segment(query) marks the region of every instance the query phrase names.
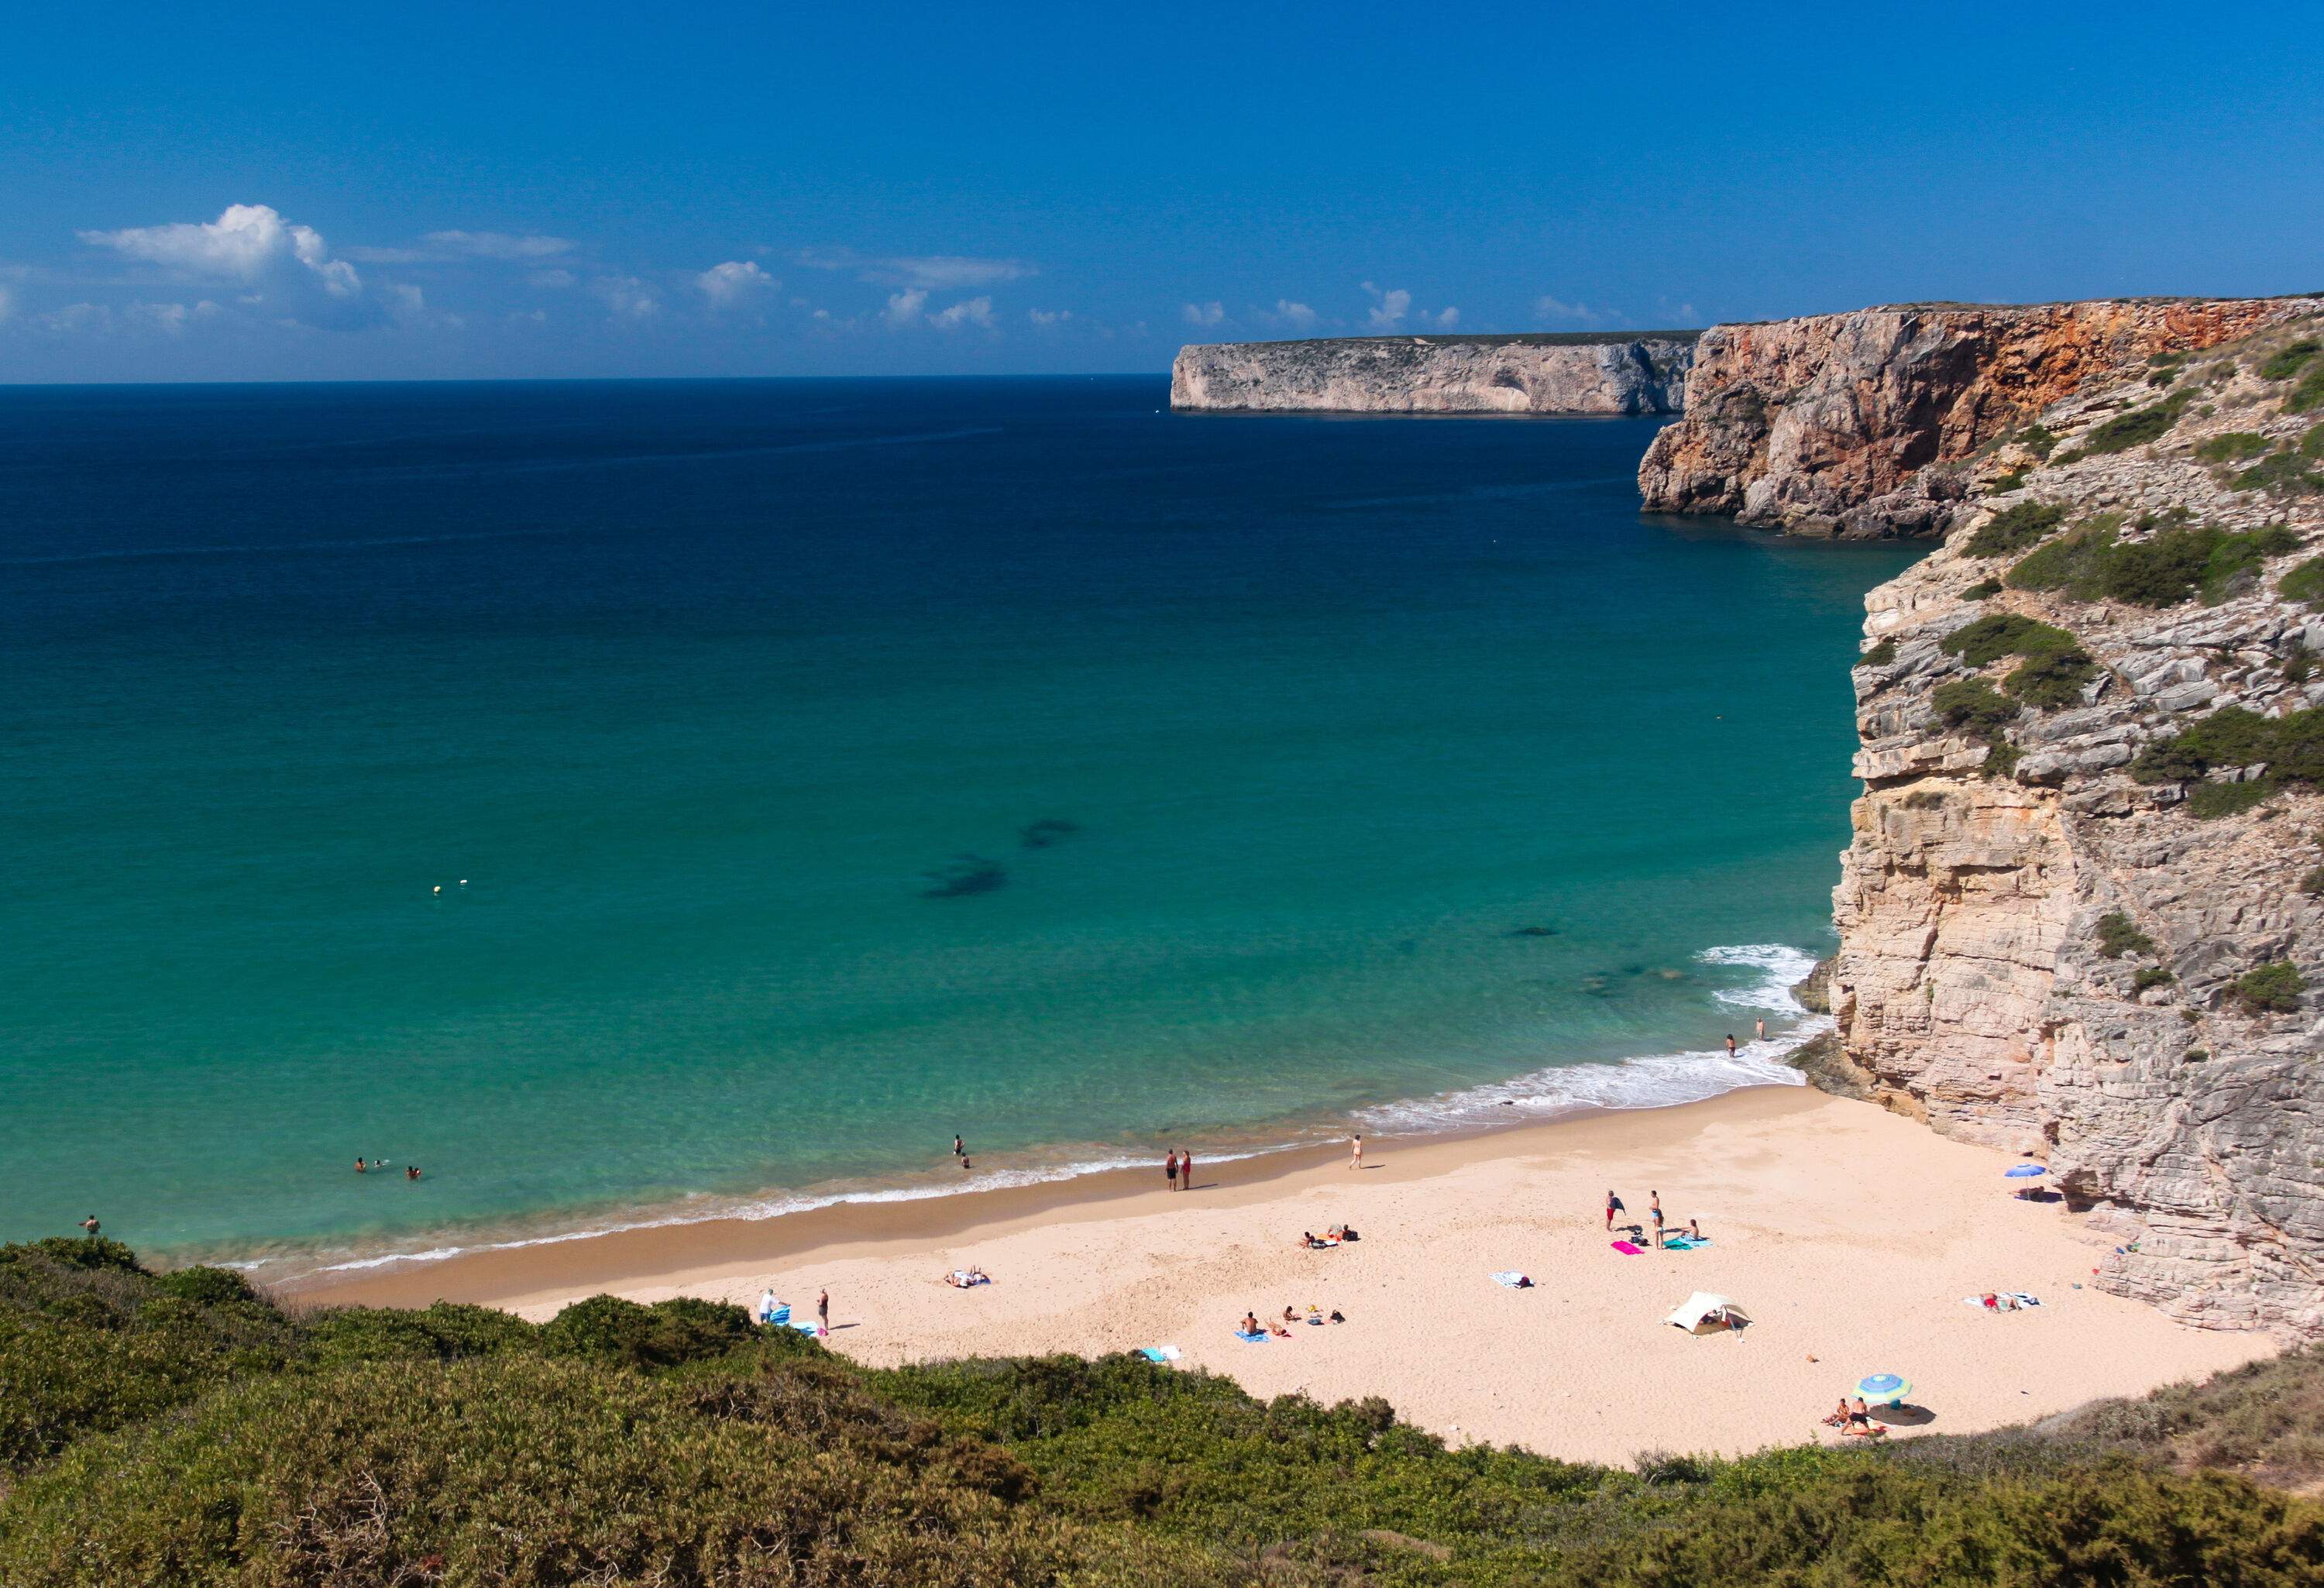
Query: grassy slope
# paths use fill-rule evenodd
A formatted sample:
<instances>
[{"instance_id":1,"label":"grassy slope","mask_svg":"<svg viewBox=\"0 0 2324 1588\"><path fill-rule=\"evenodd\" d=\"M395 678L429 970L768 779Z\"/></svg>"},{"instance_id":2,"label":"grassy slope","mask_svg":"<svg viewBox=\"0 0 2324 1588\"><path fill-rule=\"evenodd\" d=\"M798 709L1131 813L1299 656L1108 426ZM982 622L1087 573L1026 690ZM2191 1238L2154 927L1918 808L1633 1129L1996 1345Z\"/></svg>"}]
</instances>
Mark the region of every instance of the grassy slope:
<instances>
[{"instance_id":1,"label":"grassy slope","mask_svg":"<svg viewBox=\"0 0 2324 1588\"><path fill-rule=\"evenodd\" d=\"M737 1309L681 1300L648 1309L601 1297L538 1327L479 1307L289 1318L217 1269L151 1277L109 1242L0 1248L0 1583L655 1583L1221 1584L2068 1583L2288 1584L2324 1579L2324 1508L2196 1463L2227 1462L2290 1483L2313 1481L2324 1454L2313 1351L2142 1401L2091 1408L2053 1426L1875 1449L1787 1448L1734 1462L1651 1455L1628 1472L1441 1442L1397 1423L1385 1403L1258 1402L1225 1380L1157 1369L1136 1358L981 1361L882 1371L856 1368L792 1333L759 1336Z\"/></svg>"}]
</instances>

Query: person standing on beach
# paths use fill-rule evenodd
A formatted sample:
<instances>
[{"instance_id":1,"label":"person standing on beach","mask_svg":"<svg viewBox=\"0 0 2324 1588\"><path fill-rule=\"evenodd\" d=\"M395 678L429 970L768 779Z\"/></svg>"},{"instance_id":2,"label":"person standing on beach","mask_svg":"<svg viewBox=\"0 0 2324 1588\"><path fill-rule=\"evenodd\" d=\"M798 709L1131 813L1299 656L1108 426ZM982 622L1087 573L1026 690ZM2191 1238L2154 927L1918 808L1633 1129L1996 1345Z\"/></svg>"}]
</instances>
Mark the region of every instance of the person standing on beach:
<instances>
[{"instance_id":1,"label":"person standing on beach","mask_svg":"<svg viewBox=\"0 0 2324 1588\"><path fill-rule=\"evenodd\" d=\"M1607 1193L1606 1214L1606 1230L1609 1234L1613 1226L1616 1214L1626 1211L1625 1205L1618 1195L1610 1189Z\"/></svg>"},{"instance_id":2,"label":"person standing on beach","mask_svg":"<svg viewBox=\"0 0 2324 1588\"><path fill-rule=\"evenodd\" d=\"M1650 1205L1649 1214L1653 1229L1655 1245L1659 1249L1663 1244L1663 1233L1665 1215L1660 1205L1658 1191L1650 1191Z\"/></svg>"},{"instance_id":3,"label":"person standing on beach","mask_svg":"<svg viewBox=\"0 0 2324 1588\"><path fill-rule=\"evenodd\" d=\"M819 1290L817 1303L818 1335L827 1335L829 1329L829 1299L827 1288Z\"/></svg>"},{"instance_id":4,"label":"person standing on beach","mask_svg":"<svg viewBox=\"0 0 2324 1588\"><path fill-rule=\"evenodd\" d=\"M1194 1188L1194 1170L1191 1152L1181 1149L1179 1153L1181 1183L1184 1189L1190 1191Z\"/></svg>"},{"instance_id":5,"label":"person standing on beach","mask_svg":"<svg viewBox=\"0 0 2324 1588\"><path fill-rule=\"evenodd\" d=\"M1764 1041L1766 1034L1766 1023L1764 1018L1758 1018L1755 1023L1755 1029L1756 1039Z\"/></svg>"},{"instance_id":6,"label":"person standing on beach","mask_svg":"<svg viewBox=\"0 0 2324 1588\"><path fill-rule=\"evenodd\" d=\"M1176 1150L1172 1149L1166 1159L1166 1179L1168 1191L1175 1193L1178 1188L1179 1161Z\"/></svg>"},{"instance_id":7,"label":"person standing on beach","mask_svg":"<svg viewBox=\"0 0 2324 1588\"><path fill-rule=\"evenodd\" d=\"M1351 1138L1351 1155L1349 1167L1351 1170L1362 1168L1363 1140L1362 1136L1359 1133Z\"/></svg>"}]
</instances>

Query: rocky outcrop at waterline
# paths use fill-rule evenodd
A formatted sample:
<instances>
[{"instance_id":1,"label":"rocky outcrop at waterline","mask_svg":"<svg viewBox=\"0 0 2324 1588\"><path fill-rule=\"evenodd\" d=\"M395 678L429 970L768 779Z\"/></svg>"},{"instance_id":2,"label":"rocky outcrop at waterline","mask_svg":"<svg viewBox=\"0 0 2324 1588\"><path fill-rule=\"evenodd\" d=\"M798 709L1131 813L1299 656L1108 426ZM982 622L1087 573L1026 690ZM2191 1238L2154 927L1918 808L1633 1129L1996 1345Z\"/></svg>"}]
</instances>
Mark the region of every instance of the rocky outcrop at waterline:
<instances>
[{"instance_id":1,"label":"rocky outcrop at waterline","mask_svg":"<svg viewBox=\"0 0 2324 1588\"><path fill-rule=\"evenodd\" d=\"M1170 402L1174 409L1274 411L1635 415L1680 411L1697 331L1516 336L1407 336L1187 346L1174 361Z\"/></svg>"},{"instance_id":2,"label":"rocky outcrop at waterline","mask_svg":"<svg viewBox=\"0 0 2324 1588\"><path fill-rule=\"evenodd\" d=\"M1744 522L1800 532L1852 537L1941 534L1954 521L1966 495L1965 461L2053 402L2144 378L2153 362L2200 351L2324 307L2314 299L2141 299L2020 306L1903 305L1755 324L1716 325L1702 336L1688 380L1683 420L1657 435L1639 469L1641 494L1649 511L1733 515Z\"/></svg>"},{"instance_id":3,"label":"rocky outcrop at waterline","mask_svg":"<svg viewBox=\"0 0 2324 1588\"><path fill-rule=\"evenodd\" d=\"M2047 387L1974 377L1883 439L1869 418L1904 387L1878 380L1821 433L1862 435L1864 457L1844 473L1859 505L1876 502L1935 431L1958 465L1945 544L1868 596L1868 648L1854 670L1863 786L1834 906L1841 939L1831 994L1841 1056L1880 1101L1944 1131L2040 1159L2068 1201L2115 1237L2094 1282L2204 1325L2324 1335L2324 315L2280 301L2239 305L2098 305L2051 325L2116 326L2136 365L2105 380L2089 362L2066 395L2024 407ZM1963 328L1904 325L1911 311L1878 310L1844 335L1935 347ZM1766 349L1707 348L1702 371L1766 366ZM1659 478L1681 479L1700 441L1657 447ZM2147 328L2181 323L2188 340L2147 353ZM1847 492L1766 499L1831 511ZM2262 330L2221 346L2221 328L2255 319Z\"/></svg>"}]
</instances>

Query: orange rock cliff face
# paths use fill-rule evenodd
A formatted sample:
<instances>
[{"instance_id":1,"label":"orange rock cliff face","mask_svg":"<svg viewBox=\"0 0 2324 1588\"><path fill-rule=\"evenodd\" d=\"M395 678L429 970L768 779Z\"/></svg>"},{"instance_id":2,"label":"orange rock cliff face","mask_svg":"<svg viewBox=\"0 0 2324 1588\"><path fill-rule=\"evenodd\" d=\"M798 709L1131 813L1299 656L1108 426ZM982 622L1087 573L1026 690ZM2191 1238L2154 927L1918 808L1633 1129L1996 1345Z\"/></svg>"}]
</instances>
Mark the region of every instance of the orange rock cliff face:
<instances>
[{"instance_id":1,"label":"orange rock cliff face","mask_svg":"<svg viewBox=\"0 0 2324 1588\"><path fill-rule=\"evenodd\" d=\"M1732 514L1748 523L1805 533L1858 538L1943 533L1966 488L1948 467L2031 421L2043 407L2095 385L2121 383L2157 355L2199 352L2319 306L2316 299L2105 300L2025 306L1892 306L1758 324L1714 326L1699 340L1684 397L1685 417L1656 437L1638 472L1648 512Z\"/></svg>"}]
</instances>

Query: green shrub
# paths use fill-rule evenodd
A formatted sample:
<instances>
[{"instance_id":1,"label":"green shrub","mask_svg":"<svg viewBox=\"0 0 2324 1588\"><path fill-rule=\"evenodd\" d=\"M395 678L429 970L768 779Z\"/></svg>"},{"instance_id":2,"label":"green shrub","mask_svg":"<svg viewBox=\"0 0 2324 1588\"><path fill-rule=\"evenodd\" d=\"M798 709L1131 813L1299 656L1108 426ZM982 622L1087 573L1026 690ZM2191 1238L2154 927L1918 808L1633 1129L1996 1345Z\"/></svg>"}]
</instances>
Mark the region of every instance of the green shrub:
<instances>
[{"instance_id":1,"label":"green shrub","mask_svg":"<svg viewBox=\"0 0 2324 1588\"><path fill-rule=\"evenodd\" d=\"M2303 894L2311 897L2324 896L2324 865L2319 865L2306 873L2300 885L2300 891Z\"/></svg>"},{"instance_id":2,"label":"green shrub","mask_svg":"<svg viewBox=\"0 0 2324 1588\"><path fill-rule=\"evenodd\" d=\"M2134 993L2141 993L2153 987L2172 983L2175 978L2170 971L2158 966L2145 966L2138 968L2134 976L2133 984Z\"/></svg>"},{"instance_id":3,"label":"green shrub","mask_svg":"<svg viewBox=\"0 0 2324 1588\"><path fill-rule=\"evenodd\" d=\"M1891 636L1883 639L1859 656L1856 665L1876 667L1887 665L1895 660L1897 651L1895 640Z\"/></svg>"},{"instance_id":4,"label":"green shrub","mask_svg":"<svg viewBox=\"0 0 2324 1588\"><path fill-rule=\"evenodd\" d=\"M1997 579L1987 578L1964 588L1961 593L1961 599L1971 601L1983 600L2001 592L2003 586Z\"/></svg>"},{"instance_id":5,"label":"green shrub","mask_svg":"<svg viewBox=\"0 0 2324 1588\"><path fill-rule=\"evenodd\" d=\"M2207 439L2196 448L2197 456L2207 461L2218 463L2238 461L2260 456L2270 450L2271 441L2266 436L2253 432L2228 432Z\"/></svg>"},{"instance_id":6,"label":"green shrub","mask_svg":"<svg viewBox=\"0 0 2324 1588\"><path fill-rule=\"evenodd\" d=\"M2097 675L2097 668L2071 633L2019 614L2003 613L1987 615L1941 639L1939 649L1960 656L1967 666L1983 666L2009 654L2028 659L2007 677L2002 688L2011 697L2039 708L2054 708L2077 702L2084 687Z\"/></svg>"},{"instance_id":7,"label":"green shrub","mask_svg":"<svg viewBox=\"0 0 2324 1588\"><path fill-rule=\"evenodd\" d=\"M2324 474L2309 467L2306 460L2290 450L2272 454L2235 475L2231 486L2238 492L2265 490L2282 494L2292 494L2324 490Z\"/></svg>"},{"instance_id":8,"label":"green shrub","mask_svg":"<svg viewBox=\"0 0 2324 1588\"><path fill-rule=\"evenodd\" d=\"M1959 657L1967 667L1983 667L2009 655L2029 658L2070 654L2080 651L2079 642L2072 633L2018 613L1997 613L1982 617L1952 632L1939 642L1940 651Z\"/></svg>"},{"instance_id":9,"label":"green shrub","mask_svg":"<svg viewBox=\"0 0 2324 1588\"><path fill-rule=\"evenodd\" d=\"M2297 449L2301 456L2307 458L2324 460L2324 422L2319 422L2310 429L2303 436Z\"/></svg>"},{"instance_id":10,"label":"green shrub","mask_svg":"<svg viewBox=\"0 0 2324 1588\"><path fill-rule=\"evenodd\" d=\"M2153 953L2154 945L2152 940L2139 929L2126 912L2116 909L2101 917L2095 925L2099 954L2107 958L2119 958L2128 954L2147 955Z\"/></svg>"},{"instance_id":11,"label":"green shrub","mask_svg":"<svg viewBox=\"0 0 2324 1588\"><path fill-rule=\"evenodd\" d=\"M2057 444L2057 436L2037 421L2014 437L2015 442L2045 461L2050 457Z\"/></svg>"},{"instance_id":12,"label":"green shrub","mask_svg":"<svg viewBox=\"0 0 2324 1588\"><path fill-rule=\"evenodd\" d=\"M2017 469L1996 478L1990 489L1992 494L2004 494L2021 489L2030 476L2030 469Z\"/></svg>"},{"instance_id":13,"label":"green shrub","mask_svg":"<svg viewBox=\"0 0 2324 1588\"><path fill-rule=\"evenodd\" d=\"M2316 338L2302 337L2282 347L2262 363L2258 371L2261 378L2270 381L2288 380L2301 372L2324 347Z\"/></svg>"},{"instance_id":14,"label":"green shrub","mask_svg":"<svg viewBox=\"0 0 2324 1588\"><path fill-rule=\"evenodd\" d=\"M1987 754L1978 768L1980 778L1999 781L2013 776L2022 757L2022 751L2004 736L1997 735L1987 741Z\"/></svg>"},{"instance_id":15,"label":"green shrub","mask_svg":"<svg viewBox=\"0 0 2324 1588\"><path fill-rule=\"evenodd\" d=\"M2278 582L2277 589L2285 598L2304 603L2312 609L2324 608L2324 556L2307 559L2286 573Z\"/></svg>"},{"instance_id":16,"label":"green shrub","mask_svg":"<svg viewBox=\"0 0 2324 1588\"><path fill-rule=\"evenodd\" d=\"M2189 791L2186 803L2189 813L2197 819L2214 819L2243 813L2261 805L2276 791L2273 781L2264 779L2247 781L2196 783Z\"/></svg>"},{"instance_id":17,"label":"green shrub","mask_svg":"<svg viewBox=\"0 0 2324 1588\"><path fill-rule=\"evenodd\" d=\"M2142 522L2153 531L2144 541L2121 541L2116 525L2093 523L2035 551L2012 568L2006 580L2013 587L2042 590L2062 589L2078 600L2111 599L2150 607L2166 607L2200 595L2212 605L2230 595L2238 580L2268 559L2297 549L2301 539L2283 524L2238 533L2187 522L2182 516Z\"/></svg>"},{"instance_id":18,"label":"green shrub","mask_svg":"<svg viewBox=\"0 0 2324 1588\"><path fill-rule=\"evenodd\" d=\"M2246 1013L2253 1015L2273 1012L2290 1012L2297 1010L2307 985L2301 974L2289 961L2275 961L2259 966L2239 977L2230 988L2234 998Z\"/></svg>"},{"instance_id":19,"label":"green shrub","mask_svg":"<svg viewBox=\"0 0 2324 1588\"><path fill-rule=\"evenodd\" d=\"M2053 532L2063 522L2066 509L2061 504L2032 501L2016 503L1994 517L1971 535L1965 549L1969 556L1981 557L2008 555L2034 544Z\"/></svg>"},{"instance_id":20,"label":"green shrub","mask_svg":"<svg viewBox=\"0 0 2324 1588\"><path fill-rule=\"evenodd\" d=\"M2324 363L2318 363L2312 366L2283 401L2283 408L2289 412L2307 412L2324 406Z\"/></svg>"},{"instance_id":21,"label":"green shrub","mask_svg":"<svg viewBox=\"0 0 2324 1588\"><path fill-rule=\"evenodd\" d=\"M2210 1056L2208 1049L2198 1047L2188 1049L2183 1056L2184 1061L2191 1063L2205 1063Z\"/></svg>"},{"instance_id":22,"label":"green shrub","mask_svg":"<svg viewBox=\"0 0 2324 1588\"><path fill-rule=\"evenodd\" d=\"M2083 439L2080 449L2084 455L2101 455L2116 453L2157 440L2169 432L2181 415L2192 393L2184 391L2152 405L2117 415L2095 428Z\"/></svg>"},{"instance_id":23,"label":"green shrub","mask_svg":"<svg viewBox=\"0 0 2324 1588\"><path fill-rule=\"evenodd\" d=\"M410 1360L447 1361L516 1351L539 1351L539 1328L516 1316L488 1307L439 1303L426 1309L346 1308L318 1313L307 1322L308 1349L316 1362L333 1366L368 1361Z\"/></svg>"},{"instance_id":24,"label":"green shrub","mask_svg":"<svg viewBox=\"0 0 2324 1588\"><path fill-rule=\"evenodd\" d=\"M1981 737L1992 737L2020 714L2020 705L1998 694L1982 678L1950 681L1935 689L1932 702L1941 725Z\"/></svg>"},{"instance_id":25,"label":"green shrub","mask_svg":"<svg viewBox=\"0 0 2324 1588\"><path fill-rule=\"evenodd\" d=\"M567 1306L540 1330L540 1344L548 1354L578 1356L632 1367L667 1367L723 1356L754 1338L754 1325L742 1307L681 1297L645 1306L604 1294Z\"/></svg>"}]
</instances>

